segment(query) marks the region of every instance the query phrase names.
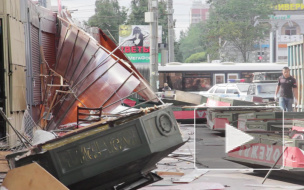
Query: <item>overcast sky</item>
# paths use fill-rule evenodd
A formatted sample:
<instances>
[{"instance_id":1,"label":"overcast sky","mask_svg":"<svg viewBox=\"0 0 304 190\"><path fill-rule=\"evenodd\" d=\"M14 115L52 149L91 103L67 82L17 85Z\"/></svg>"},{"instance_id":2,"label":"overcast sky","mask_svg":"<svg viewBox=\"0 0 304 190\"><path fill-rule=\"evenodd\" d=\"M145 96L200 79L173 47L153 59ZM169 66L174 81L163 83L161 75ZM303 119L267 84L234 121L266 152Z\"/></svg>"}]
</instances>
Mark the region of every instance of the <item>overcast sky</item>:
<instances>
[{"instance_id":1,"label":"overcast sky","mask_svg":"<svg viewBox=\"0 0 304 190\"><path fill-rule=\"evenodd\" d=\"M176 19L175 33L177 38L179 38L179 34L181 30L185 30L189 27L190 19L190 9L192 2L192 0L173 0L174 15L174 19ZM84 20L88 20L88 18L94 14L95 4L95 0L61 0L63 5L67 6L69 10L79 10L77 11L76 11L72 14L73 18L77 18L77 19L82 21ZM120 5L129 8L131 0L118 0ZM52 4L52 6L56 6L57 4L57 0L51 0Z\"/></svg>"}]
</instances>

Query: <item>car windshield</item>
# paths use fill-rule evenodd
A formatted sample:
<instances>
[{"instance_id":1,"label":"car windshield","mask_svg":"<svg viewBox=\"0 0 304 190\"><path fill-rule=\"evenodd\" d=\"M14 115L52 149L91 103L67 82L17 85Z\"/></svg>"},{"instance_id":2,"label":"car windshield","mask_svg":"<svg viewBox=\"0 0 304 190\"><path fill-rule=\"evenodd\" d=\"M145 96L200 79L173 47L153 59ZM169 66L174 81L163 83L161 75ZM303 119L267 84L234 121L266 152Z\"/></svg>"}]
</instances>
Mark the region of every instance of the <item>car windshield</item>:
<instances>
[{"instance_id":1,"label":"car windshield","mask_svg":"<svg viewBox=\"0 0 304 190\"><path fill-rule=\"evenodd\" d=\"M258 84L257 87L257 93L260 94L271 94L275 93L276 88L277 84L275 83L271 83L273 84Z\"/></svg>"},{"instance_id":2,"label":"car windshield","mask_svg":"<svg viewBox=\"0 0 304 190\"><path fill-rule=\"evenodd\" d=\"M242 84L236 84L238 88L241 92L247 92L248 88L249 88L250 84L244 84L246 83Z\"/></svg>"}]
</instances>

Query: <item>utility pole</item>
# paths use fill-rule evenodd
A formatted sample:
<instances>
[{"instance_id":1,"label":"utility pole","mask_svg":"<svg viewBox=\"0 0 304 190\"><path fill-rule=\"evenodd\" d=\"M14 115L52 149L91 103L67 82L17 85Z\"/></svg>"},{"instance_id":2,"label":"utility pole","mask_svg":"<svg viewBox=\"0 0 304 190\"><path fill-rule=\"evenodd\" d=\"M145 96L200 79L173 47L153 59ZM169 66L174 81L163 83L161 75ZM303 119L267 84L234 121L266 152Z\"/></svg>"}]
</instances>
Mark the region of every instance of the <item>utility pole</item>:
<instances>
[{"instance_id":1,"label":"utility pole","mask_svg":"<svg viewBox=\"0 0 304 190\"><path fill-rule=\"evenodd\" d=\"M149 0L149 12L145 12L145 21L150 23L150 85L155 92L157 91L158 75L158 0Z\"/></svg>"},{"instance_id":2,"label":"utility pole","mask_svg":"<svg viewBox=\"0 0 304 190\"><path fill-rule=\"evenodd\" d=\"M173 17L174 10L173 7L173 0L167 0L168 6L168 42L169 58L169 62L174 62L174 34Z\"/></svg>"}]
</instances>

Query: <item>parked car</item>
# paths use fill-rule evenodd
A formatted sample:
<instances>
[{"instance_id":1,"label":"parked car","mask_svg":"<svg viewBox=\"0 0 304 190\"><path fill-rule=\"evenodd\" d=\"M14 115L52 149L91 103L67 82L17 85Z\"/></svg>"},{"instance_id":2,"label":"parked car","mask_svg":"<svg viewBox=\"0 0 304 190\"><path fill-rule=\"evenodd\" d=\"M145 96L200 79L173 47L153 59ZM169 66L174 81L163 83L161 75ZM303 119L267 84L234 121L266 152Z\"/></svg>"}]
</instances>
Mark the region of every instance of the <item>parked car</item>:
<instances>
[{"instance_id":1,"label":"parked car","mask_svg":"<svg viewBox=\"0 0 304 190\"><path fill-rule=\"evenodd\" d=\"M249 100L252 96L261 97L263 102L267 102L274 101L274 96L277 84L277 83L272 82L274 83L254 83L250 84L249 88L248 88L246 100Z\"/></svg>"},{"instance_id":2,"label":"parked car","mask_svg":"<svg viewBox=\"0 0 304 190\"><path fill-rule=\"evenodd\" d=\"M229 97L238 98L245 97L247 94L248 89L250 85L250 83L225 83L221 84L217 84L215 85L207 91L203 92L204 91L199 92L200 95L208 96L215 95L222 97Z\"/></svg>"}]
</instances>

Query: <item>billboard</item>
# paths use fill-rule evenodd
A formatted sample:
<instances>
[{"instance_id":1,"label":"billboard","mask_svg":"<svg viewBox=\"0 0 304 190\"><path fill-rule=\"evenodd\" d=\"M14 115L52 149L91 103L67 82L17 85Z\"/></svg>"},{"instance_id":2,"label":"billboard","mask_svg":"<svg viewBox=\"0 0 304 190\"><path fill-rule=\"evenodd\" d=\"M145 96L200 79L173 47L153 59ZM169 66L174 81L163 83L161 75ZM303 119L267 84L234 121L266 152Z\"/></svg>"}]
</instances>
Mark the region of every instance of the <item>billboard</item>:
<instances>
[{"instance_id":1,"label":"billboard","mask_svg":"<svg viewBox=\"0 0 304 190\"><path fill-rule=\"evenodd\" d=\"M150 54L148 53L127 53L125 54L132 63L150 63ZM158 53L158 63L161 63L161 55L162 54Z\"/></svg>"},{"instance_id":2,"label":"billboard","mask_svg":"<svg viewBox=\"0 0 304 190\"><path fill-rule=\"evenodd\" d=\"M148 25L120 25L119 28L119 44L120 44L126 40L128 40L121 46L126 46L130 47L134 46L149 47L150 45L150 26ZM162 26L158 26L158 43L161 43L162 35Z\"/></svg>"}]
</instances>

